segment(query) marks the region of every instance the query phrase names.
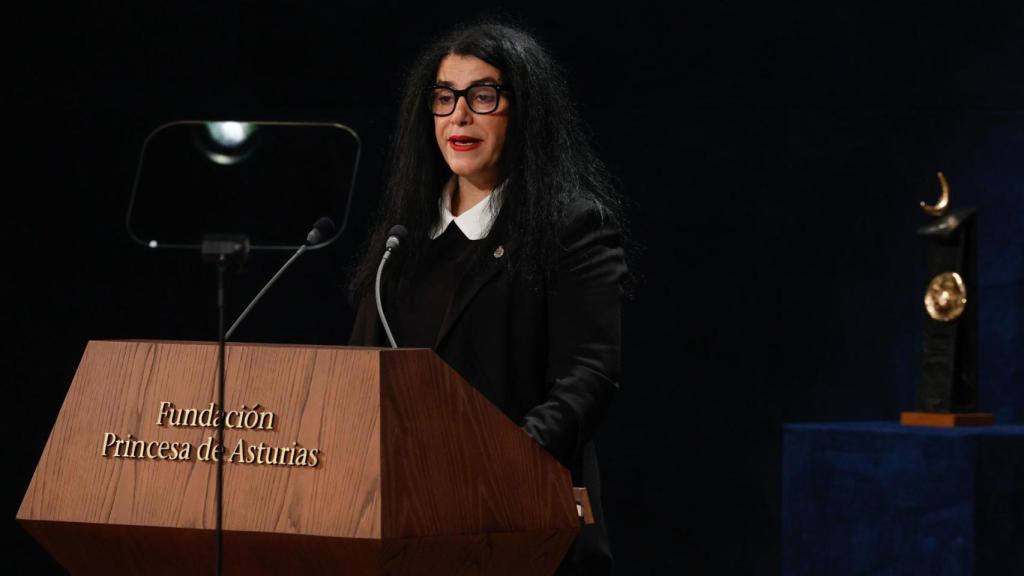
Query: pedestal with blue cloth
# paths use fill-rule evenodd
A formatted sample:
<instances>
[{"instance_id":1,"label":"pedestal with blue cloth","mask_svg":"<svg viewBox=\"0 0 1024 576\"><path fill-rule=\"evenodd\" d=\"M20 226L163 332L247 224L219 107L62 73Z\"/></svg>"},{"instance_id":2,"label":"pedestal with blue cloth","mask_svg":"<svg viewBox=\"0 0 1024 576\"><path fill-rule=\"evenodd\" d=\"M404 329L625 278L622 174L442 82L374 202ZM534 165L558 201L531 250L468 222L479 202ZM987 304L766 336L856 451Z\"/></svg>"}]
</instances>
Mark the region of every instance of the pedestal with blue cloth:
<instances>
[{"instance_id":1,"label":"pedestal with blue cloth","mask_svg":"<svg viewBox=\"0 0 1024 576\"><path fill-rule=\"evenodd\" d=\"M790 424L784 430L782 537L782 574L834 575L865 574L1024 574L1024 425L952 429L908 427L886 422Z\"/></svg>"}]
</instances>

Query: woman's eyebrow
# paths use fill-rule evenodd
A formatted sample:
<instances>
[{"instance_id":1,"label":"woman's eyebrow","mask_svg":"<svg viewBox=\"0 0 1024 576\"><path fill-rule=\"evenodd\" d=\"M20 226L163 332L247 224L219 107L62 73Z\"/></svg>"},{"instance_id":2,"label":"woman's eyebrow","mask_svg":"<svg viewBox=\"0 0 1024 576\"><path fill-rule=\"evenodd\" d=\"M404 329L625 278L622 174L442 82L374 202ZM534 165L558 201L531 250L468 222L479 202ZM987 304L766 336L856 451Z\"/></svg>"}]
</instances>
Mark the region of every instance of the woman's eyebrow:
<instances>
[{"instance_id":1,"label":"woman's eyebrow","mask_svg":"<svg viewBox=\"0 0 1024 576\"><path fill-rule=\"evenodd\" d=\"M489 83L500 84L500 81L490 76L485 77L474 80L469 83L470 86L479 84L484 83ZM454 83L444 80L439 79L435 83L436 85L441 86L450 87L454 87Z\"/></svg>"}]
</instances>

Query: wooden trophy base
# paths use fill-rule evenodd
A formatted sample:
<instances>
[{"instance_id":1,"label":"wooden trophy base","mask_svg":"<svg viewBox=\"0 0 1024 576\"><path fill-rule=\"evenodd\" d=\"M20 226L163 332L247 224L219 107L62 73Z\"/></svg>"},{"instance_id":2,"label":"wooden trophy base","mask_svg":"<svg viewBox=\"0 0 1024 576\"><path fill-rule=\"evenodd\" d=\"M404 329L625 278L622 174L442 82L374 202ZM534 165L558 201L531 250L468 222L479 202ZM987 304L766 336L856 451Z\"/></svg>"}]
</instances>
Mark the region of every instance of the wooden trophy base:
<instances>
[{"instance_id":1,"label":"wooden trophy base","mask_svg":"<svg viewBox=\"0 0 1024 576\"><path fill-rule=\"evenodd\" d=\"M948 427L990 426L994 424L994 416L990 413L950 413L928 412L901 412L900 425L909 426Z\"/></svg>"}]
</instances>

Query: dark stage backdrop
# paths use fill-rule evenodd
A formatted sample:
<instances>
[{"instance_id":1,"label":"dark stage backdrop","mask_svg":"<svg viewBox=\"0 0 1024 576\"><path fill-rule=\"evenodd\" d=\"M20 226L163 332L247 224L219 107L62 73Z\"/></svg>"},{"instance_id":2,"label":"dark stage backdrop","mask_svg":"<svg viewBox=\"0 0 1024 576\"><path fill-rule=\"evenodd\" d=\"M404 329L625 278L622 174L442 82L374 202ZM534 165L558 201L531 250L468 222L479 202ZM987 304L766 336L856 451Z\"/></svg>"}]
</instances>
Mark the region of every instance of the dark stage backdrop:
<instances>
[{"instance_id":1,"label":"dark stage backdrop","mask_svg":"<svg viewBox=\"0 0 1024 576\"><path fill-rule=\"evenodd\" d=\"M979 208L982 405L1006 423L1024 418L1024 373L1021 366L1024 202L1024 51L1020 2L972 11L909 9L845 1L751 8L728 2L669 9L626 2L608 8L518 4L507 12L535 31L565 65L596 145L618 178L629 206L637 283L624 317L625 373L620 396L598 439L609 528L621 573L773 574L779 571L781 427L786 421L893 420L911 404L919 360L924 245L913 232L925 219L916 202L938 197L937 170L946 172L956 205ZM167 120L215 118L338 121L359 131L365 151L350 230L329 250L309 254L277 285L238 334L240 340L333 344L345 342L351 319L342 288L384 176L382 162L404 69L425 41L476 12L464 5L381 3L372 8L331 3L248 6L222 2L190 6L149 2L59 6L8 15L4 23L6 138L4 169L5 290L3 376L9 396L7 525L17 564L39 574L58 569L13 519L87 339L108 338L214 339L214 274L191 254L152 254L130 243L122 222L140 146L146 133ZM283 260L260 255L231 284L229 316L234 316Z\"/></svg>"}]
</instances>

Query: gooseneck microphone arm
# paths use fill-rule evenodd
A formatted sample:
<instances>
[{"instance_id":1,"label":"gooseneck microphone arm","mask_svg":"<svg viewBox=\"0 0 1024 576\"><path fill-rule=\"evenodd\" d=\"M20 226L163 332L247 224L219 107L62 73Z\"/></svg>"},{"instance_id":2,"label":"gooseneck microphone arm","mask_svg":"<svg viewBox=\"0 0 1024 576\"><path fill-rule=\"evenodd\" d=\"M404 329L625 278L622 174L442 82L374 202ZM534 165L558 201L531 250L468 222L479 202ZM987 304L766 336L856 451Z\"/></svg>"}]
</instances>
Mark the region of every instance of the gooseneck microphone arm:
<instances>
[{"instance_id":1,"label":"gooseneck microphone arm","mask_svg":"<svg viewBox=\"0 0 1024 576\"><path fill-rule=\"evenodd\" d=\"M313 229L308 233L306 241L286 262L260 291L238 317L225 334L225 340L229 339L242 322L269 289L282 275L307 249L309 245L313 245L322 241L333 233L335 226L331 218L321 217L314 225Z\"/></svg>"},{"instance_id":2,"label":"gooseneck microphone arm","mask_svg":"<svg viewBox=\"0 0 1024 576\"><path fill-rule=\"evenodd\" d=\"M234 332L262 297L292 263L306 251L307 247L304 243L287 261L258 293L255 297L239 316L225 334L225 339L230 339Z\"/></svg>"},{"instance_id":3,"label":"gooseneck microphone arm","mask_svg":"<svg viewBox=\"0 0 1024 576\"><path fill-rule=\"evenodd\" d=\"M397 344L394 338L384 312L381 295L381 284L382 274L385 264L391 256L393 250L401 245L401 240L407 237L408 233L405 227L401 225L395 225L388 232L385 250L378 268L375 281L375 297L378 314L383 326L389 342L392 348L398 348Z\"/></svg>"}]
</instances>

